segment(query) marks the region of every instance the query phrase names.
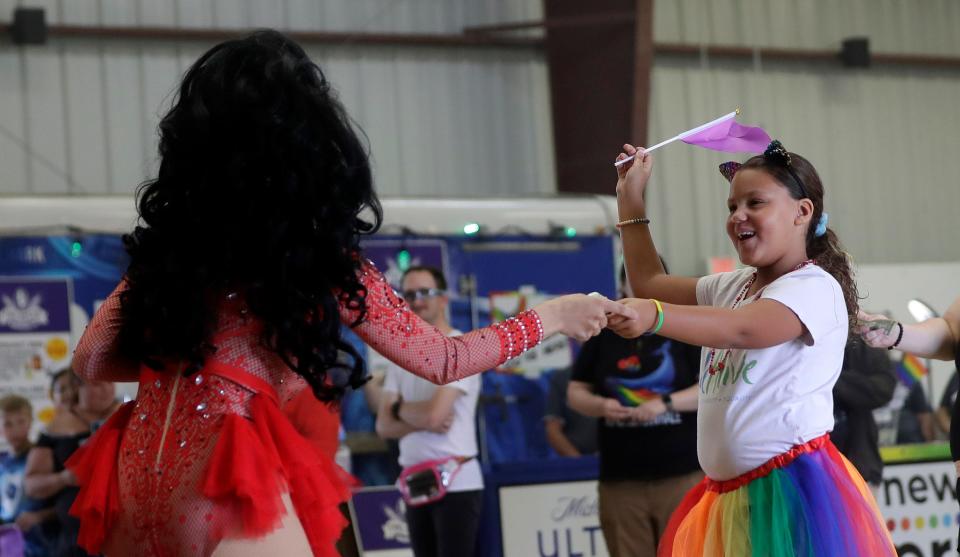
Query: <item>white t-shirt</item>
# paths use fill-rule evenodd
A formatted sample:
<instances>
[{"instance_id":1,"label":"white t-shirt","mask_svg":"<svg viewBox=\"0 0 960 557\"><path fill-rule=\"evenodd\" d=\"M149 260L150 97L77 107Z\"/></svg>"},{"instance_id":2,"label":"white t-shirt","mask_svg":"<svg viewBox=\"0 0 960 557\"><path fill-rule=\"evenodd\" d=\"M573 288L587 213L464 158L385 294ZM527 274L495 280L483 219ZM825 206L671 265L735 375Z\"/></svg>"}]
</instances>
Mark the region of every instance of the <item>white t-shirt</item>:
<instances>
[{"instance_id":1,"label":"white t-shirt","mask_svg":"<svg viewBox=\"0 0 960 557\"><path fill-rule=\"evenodd\" d=\"M710 478L721 481L733 478L761 466L770 459L832 430L834 424L832 389L841 371L848 328L848 317L841 287L833 277L816 265L810 265L786 274L760 290L760 298L776 300L791 309L798 317L807 331L801 337L776 346L761 349L731 350L723 370L711 375L707 371L708 348L702 349L698 420L698 454L701 466ZM744 269L702 277L697 284L696 291L698 304L730 308L754 270ZM740 302L741 307L758 299L755 294ZM713 361L722 360L724 350L716 350Z\"/></svg>"},{"instance_id":2,"label":"white t-shirt","mask_svg":"<svg viewBox=\"0 0 960 557\"><path fill-rule=\"evenodd\" d=\"M475 412L482 379L478 374L443 386L460 390L463 394L456 399L453 409L454 415L452 425L446 433L437 433L426 431L416 431L401 438L399 442L399 465L406 467L425 461L454 456L476 456L478 452L475 423ZM383 391L399 394L405 402L429 401L440 387L395 365L391 365L386 372ZM483 478L478 460L474 458L463 464L448 488L451 492L478 490L483 488ZM460 336L462 332L454 330L447 336Z\"/></svg>"}]
</instances>

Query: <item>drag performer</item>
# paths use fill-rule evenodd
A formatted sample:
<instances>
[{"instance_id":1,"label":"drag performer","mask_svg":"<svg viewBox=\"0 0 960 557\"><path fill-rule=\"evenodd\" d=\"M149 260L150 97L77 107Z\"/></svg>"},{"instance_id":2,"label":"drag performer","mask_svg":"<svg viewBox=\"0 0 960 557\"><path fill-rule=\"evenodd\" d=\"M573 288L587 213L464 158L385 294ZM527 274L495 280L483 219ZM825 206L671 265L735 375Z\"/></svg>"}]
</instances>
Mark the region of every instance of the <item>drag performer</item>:
<instances>
[{"instance_id":1,"label":"drag performer","mask_svg":"<svg viewBox=\"0 0 960 557\"><path fill-rule=\"evenodd\" d=\"M401 366L436 383L448 383L494 367L557 332L583 339L597 334L613 313L636 317L631 309L600 297L576 295L557 298L493 326L450 339L415 316L360 251L359 237L376 231L382 219L367 152L324 75L297 44L277 32L265 31L214 46L186 72L174 105L160 123L160 174L138 192L139 226L123 239L131 261L122 281L98 311L80 341L73 365L87 379L140 382L137 398L120 409L68 464L82 488L71 512L81 520L80 544L92 554L153 556L202 555L335 555L334 544L345 522L337 507L348 496L331 461L294 429L280 407L308 388L322 401L337 401L346 388L362 385L361 358L339 334L341 323L351 327L366 343Z\"/></svg>"}]
</instances>

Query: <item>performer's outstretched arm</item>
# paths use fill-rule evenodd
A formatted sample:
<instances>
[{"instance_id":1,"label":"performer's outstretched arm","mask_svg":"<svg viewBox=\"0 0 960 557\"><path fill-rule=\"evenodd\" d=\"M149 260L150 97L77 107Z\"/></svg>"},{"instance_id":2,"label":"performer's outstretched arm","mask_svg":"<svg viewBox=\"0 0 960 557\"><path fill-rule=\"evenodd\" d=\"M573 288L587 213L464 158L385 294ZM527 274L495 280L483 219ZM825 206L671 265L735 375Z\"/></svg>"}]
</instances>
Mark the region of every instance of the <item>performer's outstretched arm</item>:
<instances>
[{"instance_id":1,"label":"performer's outstretched arm","mask_svg":"<svg viewBox=\"0 0 960 557\"><path fill-rule=\"evenodd\" d=\"M361 269L361 281L367 289L366 303L367 311L362 321L354 327L355 332L372 348L401 367L436 384L446 384L495 367L533 347L543 339L558 332L584 340L597 334L607 323L607 315L623 315L624 306L599 296L571 295L553 299L508 320L455 337L448 337L416 315L396 293L372 263L366 262ZM353 327L359 313L343 304L341 308L341 320ZM636 316L633 310L627 308L630 319Z\"/></svg>"}]
</instances>

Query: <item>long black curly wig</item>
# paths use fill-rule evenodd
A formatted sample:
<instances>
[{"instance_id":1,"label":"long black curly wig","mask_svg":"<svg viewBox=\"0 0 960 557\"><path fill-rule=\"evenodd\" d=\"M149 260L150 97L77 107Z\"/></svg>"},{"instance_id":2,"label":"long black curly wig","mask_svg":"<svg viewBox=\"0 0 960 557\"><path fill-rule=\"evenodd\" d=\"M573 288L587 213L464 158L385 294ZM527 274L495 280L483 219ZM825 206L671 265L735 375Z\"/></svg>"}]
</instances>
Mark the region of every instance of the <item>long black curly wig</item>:
<instances>
[{"instance_id":1,"label":"long black curly wig","mask_svg":"<svg viewBox=\"0 0 960 557\"><path fill-rule=\"evenodd\" d=\"M205 53L186 73L172 107L159 124L161 165L156 179L143 183L138 191L139 225L123 239L131 260L126 275L128 287L121 296L122 326L118 337L123 354L159 370L165 361L189 362L187 374L197 370L214 349L208 342L217 323L216 306L227 291L243 294L250 312L264 323L262 341L310 384L319 400L338 400L346 386L362 385L362 359L340 335L339 301L343 301L363 319L366 311L366 292L358 278L360 237L378 230L383 215L374 189L367 148L321 70L294 41L275 31L259 31L245 38L223 42ZM343 364L343 352L352 356L352 363ZM360 217L367 209L369 221Z\"/></svg>"}]
</instances>

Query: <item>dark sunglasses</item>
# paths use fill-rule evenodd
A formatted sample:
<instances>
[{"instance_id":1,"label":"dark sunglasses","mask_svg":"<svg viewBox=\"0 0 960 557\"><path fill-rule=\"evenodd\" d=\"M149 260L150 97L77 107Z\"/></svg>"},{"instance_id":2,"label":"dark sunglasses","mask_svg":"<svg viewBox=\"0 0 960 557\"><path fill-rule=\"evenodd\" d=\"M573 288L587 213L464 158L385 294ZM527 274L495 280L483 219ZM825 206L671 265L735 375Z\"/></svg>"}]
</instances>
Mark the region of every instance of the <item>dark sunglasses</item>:
<instances>
[{"instance_id":1,"label":"dark sunglasses","mask_svg":"<svg viewBox=\"0 0 960 557\"><path fill-rule=\"evenodd\" d=\"M432 298L438 296L443 295L445 291L435 288L420 288L422 289L410 290L406 290L401 293L402 298L408 302L411 302L419 300Z\"/></svg>"}]
</instances>

